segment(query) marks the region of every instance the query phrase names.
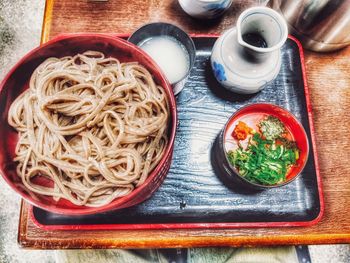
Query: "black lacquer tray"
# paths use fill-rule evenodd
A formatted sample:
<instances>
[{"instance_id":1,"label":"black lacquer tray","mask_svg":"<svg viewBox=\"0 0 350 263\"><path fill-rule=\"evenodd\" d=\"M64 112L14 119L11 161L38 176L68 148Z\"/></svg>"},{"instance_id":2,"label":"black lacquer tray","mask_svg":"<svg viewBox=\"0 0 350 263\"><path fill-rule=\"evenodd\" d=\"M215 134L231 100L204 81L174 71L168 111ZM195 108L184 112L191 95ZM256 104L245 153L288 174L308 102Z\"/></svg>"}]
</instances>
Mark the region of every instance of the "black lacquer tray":
<instances>
[{"instance_id":1,"label":"black lacquer tray","mask_svg":"<svg viewBox=\"0 0 350 263\"><path fill-rule=\"evenodd\" d=\"M192 36L197 50L197 59L188 81L182 91L177 97L177 105L179 120L171 169L164 182L151 198L140 205L116 211L86 216L66 216L52 213L33 207L32 216L35 223L44 229L65 229L69 230L88 229L127 229L172 228L256 227L305 226L315 224L320 220L323 210L323 200L313 134L312 115L305 78L302 50L298 41L290 36L282 49L282 65L278 77L261 92L250 96L233 94L221 87L216 81L210 67L210 54L217 37L213 36ZM301 175L293 182L285 186L258 192L247 192L237 188L227 187L218 176L220 172L212 161L215 152L213 146L216 138L230 116L238 109L249 103L267 102L279 105L292 112L304 126L310 143L310 152L307 164Z\"/></svg>"}]
</instances>

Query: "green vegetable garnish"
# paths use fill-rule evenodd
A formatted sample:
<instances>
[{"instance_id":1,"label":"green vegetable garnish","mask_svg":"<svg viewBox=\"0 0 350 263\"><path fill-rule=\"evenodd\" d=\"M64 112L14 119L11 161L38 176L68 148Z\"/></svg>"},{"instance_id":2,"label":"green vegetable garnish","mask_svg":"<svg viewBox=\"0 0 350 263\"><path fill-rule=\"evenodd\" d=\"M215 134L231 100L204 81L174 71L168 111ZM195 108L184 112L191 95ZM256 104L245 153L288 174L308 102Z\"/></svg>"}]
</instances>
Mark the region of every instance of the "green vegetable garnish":
<instances>
[{"instance_id":1,"label":"green vegetable garnish","mask_svg":"<svg viewBox=\"0 0 350 263\"><path fill-rule=\"evenodd\" d=\"M228 152L228 160L239 172L241 176L252 182L265 185L272 185L280 183L286 180L287 173L290 166L294 165L299 157L299 151L294 142L287 141L276 144L275 140L268 139L264 133L265 139L258 133L255 133L248 144L246 150L241 147L237 150ZM264 127L268 127L265 124ZM281 131L283 130L279 129L277 130Z\"/></svg>"},{"instance_id":2,"label":"green vegetable garnish","mask_svg":"<svg viewBox=\"0 0 350 263\"><path fill-rule=\"evenodd\" d=\"M267 117L258 124L258 126L260 130L266 139L270 140L274 140L281 137L285 132L286 134L286 130L283 123L276 117L270 115Z\"/></svg>"}]
</instances>

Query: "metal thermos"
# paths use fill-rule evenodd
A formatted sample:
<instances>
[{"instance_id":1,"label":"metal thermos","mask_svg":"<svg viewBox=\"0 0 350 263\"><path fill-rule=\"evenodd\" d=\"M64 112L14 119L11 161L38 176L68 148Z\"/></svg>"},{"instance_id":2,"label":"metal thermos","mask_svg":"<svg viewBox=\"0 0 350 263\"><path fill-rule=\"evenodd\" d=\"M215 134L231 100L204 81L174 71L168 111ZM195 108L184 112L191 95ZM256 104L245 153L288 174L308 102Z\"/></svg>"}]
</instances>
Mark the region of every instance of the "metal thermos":
<instances>
[{"instance_id":1,"label":"metal thermos","mask_svg":"<svg viewBox=\"0 0 350 263\"><path fill-rule=\"evenodd\" d=\"M330 51L342 48L350 44L350 0L270 0L269 6L278 11L284 16L289 26L290 32L298 37L302 42L305 48L322 52Z\"/></svg>"}]
</instances>

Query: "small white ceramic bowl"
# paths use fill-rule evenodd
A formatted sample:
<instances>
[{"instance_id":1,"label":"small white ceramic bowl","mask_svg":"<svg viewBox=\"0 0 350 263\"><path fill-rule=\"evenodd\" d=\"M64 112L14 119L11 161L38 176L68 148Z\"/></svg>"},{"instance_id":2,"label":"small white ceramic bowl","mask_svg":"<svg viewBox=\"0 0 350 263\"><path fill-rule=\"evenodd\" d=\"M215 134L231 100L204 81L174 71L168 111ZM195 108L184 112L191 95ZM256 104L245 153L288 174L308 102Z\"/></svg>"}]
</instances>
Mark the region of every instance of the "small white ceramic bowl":
<instances>
[{"instance_id":1,"label":"small white ceramic bowl","mask_svg":"<svg viewBox=\"0 0 350 263\"><path fill-rule=\"evenodd\" d=\"M232 0L179 0L179 3L183 10L189 15L196 18L203 19L212 19L217 17L221 15L231 6L232 2Z\"/></svg>"},{"instance_id":2,"label":"small white ceramic bowl","mask_svg":"<svg viewBox=\"0 0 350 263\"><path fill-rule=\"evenodd\" d=\"M132 33L128 40L130 42L138 46L145 40L152 37L161 36L169 36L174 38L180 43L181 43L186 50L189 56L189 65L187 73L180 79L174 83L170 83L173 89L174 95L176 95L181 92L188 78L192 68L195 62L196 54L196 50L195 45L191 37L185 32L180 28L172 24L160 22L155 22L157 23L152 23L146 24L137 29L134 33Z\"/></svg>"}]
</instances>

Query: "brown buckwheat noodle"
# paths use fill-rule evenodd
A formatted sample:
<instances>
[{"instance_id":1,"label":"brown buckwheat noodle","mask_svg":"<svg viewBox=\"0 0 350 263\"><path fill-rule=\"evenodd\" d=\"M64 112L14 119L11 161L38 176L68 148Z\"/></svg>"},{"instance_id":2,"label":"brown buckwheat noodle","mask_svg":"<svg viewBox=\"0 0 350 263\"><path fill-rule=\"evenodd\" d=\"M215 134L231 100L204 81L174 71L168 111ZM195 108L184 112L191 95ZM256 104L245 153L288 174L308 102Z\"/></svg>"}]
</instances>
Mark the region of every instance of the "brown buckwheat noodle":
<instances>
[{"instance_id":1,"label":"brown buckwheat noodle","mask_svg":"<svg viewBox=\"0 0 350 263\"><path fill-rule=\"evenodd\" d=\"M32 74L29 89L22 93L11 105L8 116L8 122L20 133L16 149L17 172L26 188L35 193L52 197L56 200L61 198L66 199L77 205L96 207L107 204L117 198L128 194L145 181L148 175L160 161L167 144L167 129L169 113L166 95L162 87L156 85L150 73L142 66L137 63L120 63L116 58L105 58L104 54L96 51L88 51L73 57L51 58L44 61ZM36 182L35 177L44 177L53 182L52 187L46 187Z\"/></svg>"}]
</instances>

